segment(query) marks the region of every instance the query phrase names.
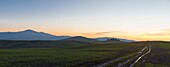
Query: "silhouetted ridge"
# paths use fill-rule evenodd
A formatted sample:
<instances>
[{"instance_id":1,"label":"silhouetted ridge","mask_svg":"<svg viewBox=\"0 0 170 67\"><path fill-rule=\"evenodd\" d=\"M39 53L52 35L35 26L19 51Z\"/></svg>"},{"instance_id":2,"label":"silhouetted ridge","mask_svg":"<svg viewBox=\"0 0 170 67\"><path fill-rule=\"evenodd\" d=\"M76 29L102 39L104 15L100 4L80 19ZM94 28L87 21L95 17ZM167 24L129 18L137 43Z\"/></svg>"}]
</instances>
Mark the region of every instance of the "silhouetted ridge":
<instances>
[{"instance_id":1,"label":"silhouetted ridge","mask_svg":"<svg viewBox=\"0 0 170 67\"><path fill-rule=\"evenodd\" d=\"M76 37L68 36L56 36L48 33L42 32L38 32L34 30L28 29L27 30L16 32L0 32L0 40L66 40L79 41L92 42L107 41L116 41L114 40L118 41L129 42L133 42L133 40L129 40L125 39L117 38L104 37L98 38L89 38L81 36L74 36Z\"/></svg>"}]
</instances>

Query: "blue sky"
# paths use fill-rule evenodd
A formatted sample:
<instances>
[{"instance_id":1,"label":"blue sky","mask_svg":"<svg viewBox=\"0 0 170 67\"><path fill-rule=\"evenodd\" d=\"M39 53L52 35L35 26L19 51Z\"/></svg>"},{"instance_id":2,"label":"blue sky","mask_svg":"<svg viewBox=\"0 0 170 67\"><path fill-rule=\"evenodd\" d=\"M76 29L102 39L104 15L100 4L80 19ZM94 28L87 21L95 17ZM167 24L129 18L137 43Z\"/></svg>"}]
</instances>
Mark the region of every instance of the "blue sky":
<instances>
[{"instance_id":1,"label":"blue sky","mask_svg":"<svg viewBox=\"0 0 170 67\"><path fill-rule=\"evenodd\" d=\"M144 35L147 34L153 34L162 33L159 31L166 29L170 29L169 24L170 26L170 18L169 20L170 14L170 1L168 0L0 0L0 31L16 31L26 29L28 28L33 29L40 31L44 31L57 35L80 35L92 37L105 36L114 36L118 37L135 38L130 36L135 34L138 38L135 39L140 39L141 37L146 38L150 37L149 38L151 39L157 37L157 39L161 38L157 36ZM108 33L110 34L96 35L85 35L81 33L91 33L89 34L104 32L109 32L111 31L115 31L113 32L118 34L114 34ZM127 32L126 34L124 33L119 33L122 32Z\"/></svg>"}]
</instances>

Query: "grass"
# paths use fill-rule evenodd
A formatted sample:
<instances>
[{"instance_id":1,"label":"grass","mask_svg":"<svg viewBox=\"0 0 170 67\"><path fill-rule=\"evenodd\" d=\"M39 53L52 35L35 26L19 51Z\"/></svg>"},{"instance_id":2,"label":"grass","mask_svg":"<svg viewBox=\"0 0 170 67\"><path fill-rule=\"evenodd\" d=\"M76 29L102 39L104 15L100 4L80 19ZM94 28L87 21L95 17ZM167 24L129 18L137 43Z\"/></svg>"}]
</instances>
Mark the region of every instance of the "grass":
<instances>
[{"instance_id":1,"label":"grass","mask_svg":"<svg viewBox=\"0 0 170 67\"><path fill-rule=\"evenodd\" d=\"M135 66L138 67L143 67L143 65L146 67L170 67L170 42L160 42L156 41L158 42L154 41L156 42L149 42L151 43L148 43L152 45L152 49L150 53L142 58Z\"/></svg>"},{"instance_id":2,"label":"grass","mask_svg":"<svg viewBox=\"0 0 170 67\"><path fill-rule=\"evenodd\" d=\"M108 61L112 59L115 59L124 55L126 55L139 49L136 48L140 48L146 45L142 43L129 43L127 44L101 44L87 45L89 47L86 47L86 45L72 47L68 48L32 48L6 48L0 49L0 67L54 67L52 66L56 67L56 66L60 67L64 67L87 66L94 66L94 65L102 63ZM135 48L137 49L134 49Z\"/></svg>"},{"instance_id":3,"label":"grass","mask_svg":"<svg viewBox=\"0 0 170 67\"><path fill-rule=\"evenodd\" d=\"M79 61L80 63L85 60L90 61L91 59L96 60L98 59L96 58L101 58L106 55L110 54L112 52L90 52L78 50L63 49L47 48L49 49L45 48L27 48L25 49L6 49L0 50L0 57L1 57L0 61L5 63L9 63L6 65L10 64L9 65L13 63L18 64L16 65L21 64L22 66L22 64L30 62L31 63L37 63L43 61L41 62L48 61L49 61L49 63L53 62L57 64L57 65L61 65L58 63L63 63L65 66L65 63L70 63L67 65L74 65L74 62ZM42 61L39 61L40 60Z\"/></svg>"},{"instance_id":4,"label":"grass","mask_svg":"<svg viewBox=\"0 0 170 67\"><path fill-rule=\"evenodd\" d=\"M160 64L154 64L148 63L144 65L147 67L168 67L168 65Z\"/></svg>"}]
</instances>

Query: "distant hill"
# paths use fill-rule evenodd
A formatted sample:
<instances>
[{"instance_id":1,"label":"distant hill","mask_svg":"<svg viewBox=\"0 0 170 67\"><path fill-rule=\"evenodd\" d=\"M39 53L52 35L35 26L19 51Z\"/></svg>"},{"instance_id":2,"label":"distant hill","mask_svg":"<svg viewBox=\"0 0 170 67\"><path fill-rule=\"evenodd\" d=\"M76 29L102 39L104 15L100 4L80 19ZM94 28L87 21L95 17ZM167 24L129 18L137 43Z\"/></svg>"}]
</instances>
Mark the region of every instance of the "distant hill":
<instances>
[{"instance_id":1,"label":"distant hill","mask_svg":"<svg viewBox=\"0 0 170 67\"><path fill-rule=\"evenodd\" d=\"M112 41L113 43L113 41L117 42L121 41L122 42L133 42L133 40L130 40L118 38L113 38L115 39L107 37L95 38L89 38L81 36L74 36L76 37L68 36L57 36L43 32L39 32L32 30L29 29L27 30L16 32L0 32L0 40L64 40L77 41L92 42L109 41L108 40L111 42Z\"/></svg>"},{"instance_id":2,"label":"distant hill","mask_svg":"<svg viewBox=\"0 0 170 67\"><path fill-rule=\"evenodd\" d=\"M29 30L28 28L28 30L16 32L1 32L0 35L0 40L59 40L63 39L70 38L69 36L55 36L47 33L34 31L35 30Z\"/></svg>"},{"instance_id":3,"label":"distant hill","mask_svg":"<svg viewBox=\"0 0 170 67\"><path fill-rule=\"evenodd\" d=\"M106 41L102 41L95 38L89 38L81 36L76 36L74 37L69 38L65 39L62 40L66 41L79 41L91 43L103 44L103 43L107 44L105 43L113 43L111 44L116 43L121 43L125 42L118 39L112 40L114 39L107 39Z\"/></svg>"},{"instance_id":4,"label":"distant hill","mask_svg":"<svg viewBox=\"0 0 170 67\"><path fill-rule=\"evenodd\" d=\"M100 42L98 40L94 39L88 38L81 36L77 36L73 37L65 39L63 40L74 41L78 41L91 42Z\"/></svg>"},{"instance_id":5,"label":"distant hill","mask_svg":"<svg viewBox=\"0 0 170 67\"><path fill-rule=\"evenodd\" d=\"M69 36L57 36L42 32L38 32L33 30L23 30L25 31L13 32L0 32L0 48L30 48L35 47L40 48L38 47L43 48L51 47L54 48L52 47L60 48L64 48L79 47L89 45L89 46L97 44L97 45L102 44L118 44L122 43L120 44L127 42L131 42L133 41L124 39L103 38L89 38L81 36L77 36L73 37Z\"/></svg>"}]
</instances>

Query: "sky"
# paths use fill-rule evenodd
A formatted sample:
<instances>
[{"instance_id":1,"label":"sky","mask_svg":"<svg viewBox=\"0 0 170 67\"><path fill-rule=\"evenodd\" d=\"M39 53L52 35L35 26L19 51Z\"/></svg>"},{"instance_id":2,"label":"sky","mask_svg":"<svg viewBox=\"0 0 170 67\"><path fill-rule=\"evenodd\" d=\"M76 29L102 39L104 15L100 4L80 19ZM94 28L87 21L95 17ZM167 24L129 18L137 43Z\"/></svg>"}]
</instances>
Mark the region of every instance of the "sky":
<instances>
[{"instance_id":1,"label":"sky","mask_svg":"<svg viewBox=\"0 0 170 67\"><path fill-rule=\"evenodd\" d=\"M170 1L168 0L0 0L0 32L13 31L19 31L27 29L31 29L45 32L60 36L60 35L77 36L84 36L92 38L95 37L111 37L124 38L138 40L166 40L166 41L170 40L170 7Z\"/></svg>"}]
</instances>

